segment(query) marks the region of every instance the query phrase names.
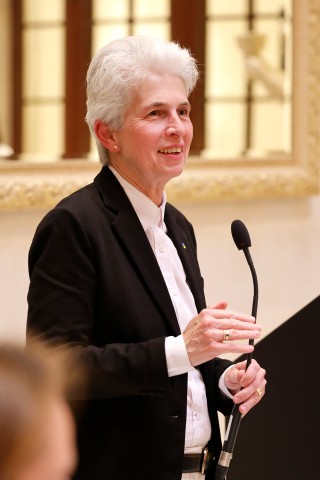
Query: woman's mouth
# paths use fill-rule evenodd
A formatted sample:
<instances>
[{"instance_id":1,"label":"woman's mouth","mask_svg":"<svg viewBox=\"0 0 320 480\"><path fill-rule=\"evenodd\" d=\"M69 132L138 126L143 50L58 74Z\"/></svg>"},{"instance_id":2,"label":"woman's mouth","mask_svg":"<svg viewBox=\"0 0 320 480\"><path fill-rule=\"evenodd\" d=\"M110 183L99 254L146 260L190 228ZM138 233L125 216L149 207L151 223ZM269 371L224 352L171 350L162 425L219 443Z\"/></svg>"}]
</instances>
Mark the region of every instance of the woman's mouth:
<instances>
[{"instance_id":1,"label":"woman's mouth","mask_svg":"<svg viewBox=\"0 0 320 480\"><path fill-rule=\"evenodd\" d=\"M159 153L169 154L173 154L180 153L182 152L182 148L180 147L177 147L173 148L169 148L159 149Z\"/></svg>"}]
</instances>

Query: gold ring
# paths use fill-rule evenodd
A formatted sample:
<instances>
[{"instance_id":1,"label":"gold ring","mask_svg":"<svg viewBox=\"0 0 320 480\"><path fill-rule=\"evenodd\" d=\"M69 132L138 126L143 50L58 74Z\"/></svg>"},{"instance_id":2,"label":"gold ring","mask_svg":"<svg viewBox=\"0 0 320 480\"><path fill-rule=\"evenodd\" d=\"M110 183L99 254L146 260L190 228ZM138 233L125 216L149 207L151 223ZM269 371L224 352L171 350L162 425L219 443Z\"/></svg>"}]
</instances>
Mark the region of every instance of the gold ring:
<instances>
[{"instance_id":1,"label":"gold ring","mask_svg":"<svg viewBox=\"0 0 320 480\"><path fill-rule=\"evenodd\" d=\"M223 341L228 341L230 336L230 333L228 329L224 329L226 330L223 330Z\"/></svg>"},{"instance_id":2,"label":"gold ring","mask_svg":"<svg viewBox=\"0 0 320 480\"><path fill-rule=\"evenodd\" d=\"M259 388L257 388L256 391L256 393L260 399L263 395L263 391Z\"/></svg>"}]
</instances>

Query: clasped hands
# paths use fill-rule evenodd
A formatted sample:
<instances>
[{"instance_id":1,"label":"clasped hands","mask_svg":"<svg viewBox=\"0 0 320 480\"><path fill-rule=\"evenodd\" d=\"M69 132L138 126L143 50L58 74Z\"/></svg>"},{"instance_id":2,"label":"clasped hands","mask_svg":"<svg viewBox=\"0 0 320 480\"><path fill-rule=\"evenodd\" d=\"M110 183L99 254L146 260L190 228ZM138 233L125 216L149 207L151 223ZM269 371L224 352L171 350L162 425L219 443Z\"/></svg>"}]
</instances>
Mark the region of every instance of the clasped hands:
<instances>
[{"instance_id":1,"label":"clasped hands","mask_svg":"<svg viewBox=\"0 0 320 480\"><path fill-rule=\"evenodd\" d=\"M189 322L184 332L183 336L190 362L194 367L223 354L232 353L245 354L250 353L254 350L253 346L242 340L259 339L261 332L261 326L255 323L255 319L251 316L233 311L227 309L227 302L221 302L203 310ZM225 385L233 396L234 403L240 404L239 410L244 415L256 404L260 401L265 391L266 381L265 370L253 359L246 371L246 361L240 362L227 370L224 377ZM226 330L228 339L226 341Z\"/></svg>"}]
</instances>

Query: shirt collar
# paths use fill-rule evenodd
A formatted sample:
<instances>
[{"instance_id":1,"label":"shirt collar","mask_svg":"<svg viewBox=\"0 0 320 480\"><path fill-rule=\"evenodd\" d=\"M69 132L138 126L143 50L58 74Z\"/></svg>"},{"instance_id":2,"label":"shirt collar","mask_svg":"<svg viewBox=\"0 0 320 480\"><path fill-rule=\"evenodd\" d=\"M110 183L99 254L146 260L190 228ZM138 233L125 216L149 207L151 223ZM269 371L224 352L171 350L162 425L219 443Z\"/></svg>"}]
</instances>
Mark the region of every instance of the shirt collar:
<instances>
[{"instance_id":1,"label":"shirt collar","mask_svg":"<svg viewBox=\"0 0 320 480\"><path fill-rule=\"evenodd\" d=\"M119 182L125 192L135 211L145 231L152 226L157 226L165 230L164 220L164 216L166 203L166 195L163 191L162 197L162 201L160 207L157 207L150 199L122 177L113 166L108 166Z\"/></svg>"}]
</instances>

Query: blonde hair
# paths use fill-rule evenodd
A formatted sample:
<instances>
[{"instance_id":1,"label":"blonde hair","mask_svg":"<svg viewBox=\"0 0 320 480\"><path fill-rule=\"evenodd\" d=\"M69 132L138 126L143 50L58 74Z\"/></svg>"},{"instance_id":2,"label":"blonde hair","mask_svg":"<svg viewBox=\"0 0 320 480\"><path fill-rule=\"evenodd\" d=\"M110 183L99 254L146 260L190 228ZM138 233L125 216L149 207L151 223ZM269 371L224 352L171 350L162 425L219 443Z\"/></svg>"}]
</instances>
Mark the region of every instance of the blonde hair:
<instances>
[{"instance_id":1,"label":"blonde hair","mask_svg":"<svg viewBox=\"0 0 320 480\"><path fill-rule=\"evenodd\" d=\"M70 370L66 361L70 361L71 357L66 351L53 349L43 344L32 342L27 349L17 345L7 344L0 345L0 479L5 480L14 479L19 472L23 471L24 467L38 455L41 450L43 437L43 428L52 400L57 399L67 400L68 391L68 381L66 375Z\"/></svg>"}]
</instances>

